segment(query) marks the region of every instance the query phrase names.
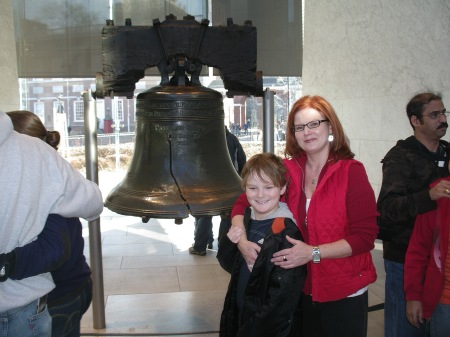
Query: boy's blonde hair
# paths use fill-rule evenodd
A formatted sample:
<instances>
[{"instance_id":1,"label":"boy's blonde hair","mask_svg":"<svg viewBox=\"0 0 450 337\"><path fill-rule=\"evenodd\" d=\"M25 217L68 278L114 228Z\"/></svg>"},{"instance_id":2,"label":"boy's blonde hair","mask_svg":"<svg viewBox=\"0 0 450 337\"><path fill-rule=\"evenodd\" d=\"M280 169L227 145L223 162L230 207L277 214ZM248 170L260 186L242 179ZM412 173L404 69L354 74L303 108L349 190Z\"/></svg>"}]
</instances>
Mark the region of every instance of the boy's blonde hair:
<instances>
[{"instance_id":1,"label":"boy's blonde hair","mask_svg":"<svg viewBox=\"0 0 450 337\"><path fill-rule=\"evenodd\" d=\"M242 186L245 190L248 180L251 175L256 174L262 181L269 182L273 183L275 187L284 187L286 184L286 168L283 163L283 160L278 156L272 153L261 153L253 156L246 162L241 173L242 181ZM271 181L267 181L268 178Z\"/></svg>"}]
</instances>

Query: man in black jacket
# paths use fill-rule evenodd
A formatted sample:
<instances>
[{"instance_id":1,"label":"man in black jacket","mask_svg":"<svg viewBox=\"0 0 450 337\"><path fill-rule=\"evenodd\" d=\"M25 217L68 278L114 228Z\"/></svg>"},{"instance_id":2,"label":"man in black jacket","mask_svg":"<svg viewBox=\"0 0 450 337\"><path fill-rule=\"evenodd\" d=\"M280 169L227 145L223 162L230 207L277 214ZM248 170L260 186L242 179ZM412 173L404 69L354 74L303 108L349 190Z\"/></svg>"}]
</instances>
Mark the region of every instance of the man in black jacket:
<instances>
[{"instance_id":1,"label":"man in black jacket","mask_svg":"<svg viewBox=\"0 0 450 337\"><path fill-rule=\"evenodd\" d=\"M383 167L383 180L377 204L380 215L379 219L380 231L379 238L383 240L383 254L386 274L385 295L385 337L409 337L422 336L423 331L412 326L407 320L405 312L406 301L403 286L403 268L406 252L416 216L434 209L436 205L435 200L445 195L445 189L439 184L430 189L429 184L438 178L449 175L448 166L448 143L440 139L446 134L447 126L447 112L443 104L441 96L431 93L421 93L411 99L406 108L409 121L414 131L414 135L404 140L399 140L395 146L388 152L382 161Z\"/></svg>"}]
</instances>

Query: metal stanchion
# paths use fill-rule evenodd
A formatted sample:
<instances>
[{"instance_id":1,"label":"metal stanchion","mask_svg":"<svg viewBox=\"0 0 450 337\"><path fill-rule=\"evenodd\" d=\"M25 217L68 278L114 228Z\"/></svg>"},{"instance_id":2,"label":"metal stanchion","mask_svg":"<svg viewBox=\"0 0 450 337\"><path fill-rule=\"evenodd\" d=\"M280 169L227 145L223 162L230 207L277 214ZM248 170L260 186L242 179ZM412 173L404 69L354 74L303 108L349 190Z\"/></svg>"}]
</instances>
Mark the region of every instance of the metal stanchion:
<instances>
[{"instance_id":1,"label":"metal stanchion","mask_svg":"<svg viewBox=\"0 0 450 337\"><path fill-rule=\"evenodd\" d=\"M263 104L263 152L269 152L274 153L274 92L267 88L264 93Z\"/></svg>"},{"instance_id":2,"label":"metal stanchion","mask_svg":"<svg viewBox=\"0 0 450 337\"><path fill-rule=\"evenodd\" d=\"M89 229L90 264L92 272L93 290L92 306L93 316L93 325L95 329L102 329L106 327L105 318L104 295L103 277L102 256L101 236L100 225L100 217L88 223ZM95 108L95 104L90 91L83 92L85 132L85 152L86 178L98 184L98 159L97 136L97 118Z\"/></svg>"}]
</instances>

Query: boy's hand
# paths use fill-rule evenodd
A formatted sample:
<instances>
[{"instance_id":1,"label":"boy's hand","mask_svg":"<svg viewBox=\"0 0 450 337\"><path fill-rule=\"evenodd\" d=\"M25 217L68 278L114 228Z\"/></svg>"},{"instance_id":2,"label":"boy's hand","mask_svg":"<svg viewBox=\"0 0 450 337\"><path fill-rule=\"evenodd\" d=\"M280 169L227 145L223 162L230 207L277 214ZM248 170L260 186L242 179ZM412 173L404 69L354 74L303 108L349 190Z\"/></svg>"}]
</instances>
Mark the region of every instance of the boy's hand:
<instances>
[{"instance_id":1,"label":"boy's hand","mask_svg":"<svg viewBox=\"0 0 450 337\"><path fill-rule=\"evenodd\" d=\"M243 233L245 232L243 228L236 226L232 226L229 230L227 234L227 236L230 240L232 242L236 244L238 243Z\"/></svg>"},{"instance_id":2,"label":"boy's hand","mask_svg":"<svg viewBox=\"0 0 450 337\"><path fill-rule=\"evenodd\" d=\"M239 249L245 260L249 270L252 271L253 267L259 252L260 252L261 248L259 245L253 242L247 240L246 238L242 237L237 244Z\"/></svg>"}]
</instances>

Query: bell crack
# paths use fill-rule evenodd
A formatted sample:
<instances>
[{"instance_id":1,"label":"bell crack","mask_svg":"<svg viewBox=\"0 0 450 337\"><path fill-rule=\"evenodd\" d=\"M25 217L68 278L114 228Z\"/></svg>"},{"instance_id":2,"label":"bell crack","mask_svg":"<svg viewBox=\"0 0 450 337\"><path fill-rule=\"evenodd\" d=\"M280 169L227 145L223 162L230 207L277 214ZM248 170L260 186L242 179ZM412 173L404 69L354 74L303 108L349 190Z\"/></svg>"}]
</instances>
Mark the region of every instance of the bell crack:
<instances>
[{"instance_id":1,"label":"bell crack","mask_svg":"<svg viewBox=\"0 0 450 337\"><path fill-rule=\"evenodd\" d=\"M180 198L183 200L187 208L189 213L192 214L192 212L189 204L187 200L183 195L181 188L173 171L172 160L172 137L169 133L167 141L169 145L169 166L170 174L172 177L178 190Z\"/></svg>"}]
</instances>

